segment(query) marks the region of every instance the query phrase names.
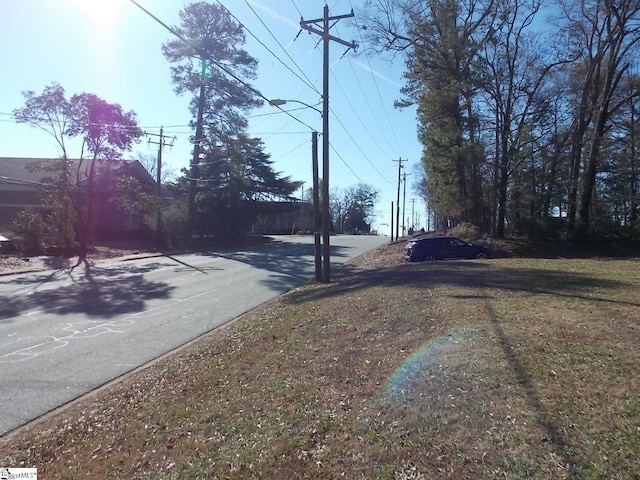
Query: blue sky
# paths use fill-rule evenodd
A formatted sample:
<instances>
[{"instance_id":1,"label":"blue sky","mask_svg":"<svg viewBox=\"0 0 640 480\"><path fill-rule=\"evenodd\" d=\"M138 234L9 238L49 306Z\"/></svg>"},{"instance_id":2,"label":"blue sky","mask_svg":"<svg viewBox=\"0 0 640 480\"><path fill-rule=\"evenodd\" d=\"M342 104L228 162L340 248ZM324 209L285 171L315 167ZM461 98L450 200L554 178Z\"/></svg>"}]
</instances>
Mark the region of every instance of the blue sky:
<instances>
[{"instance_id":1,"label":"blue sky","mask_svg":"<svg viewBox=\"0 0 640 480\"><path fill-rule=\"evenodd\" d=\"M0 61L3 67L0 101L0 157L55 157L60 154L50 135L28 126L15 124L10 113L23 105L22 91L32 90L39 94L51 81L60 83L69 96L86 91L136 112L140 127L151 133L158 133L162 125L167 135L175 136L174 147L163 152L165 166L177 173L189 164L191 154L188 97L175 95L170 78L170 66L161 54L161 45L172 37L170 33L128 0L0 0ZM356 54L335 43L331 44L329 101L330 105L330 188L343 188L366 182L380 192L373 227L389 235L391 205L397 195L398 158L407 159L404 171L411 175L413 165L419 162L421 147L417 140L415 109L397 110L393 106L402 85L403 60L375 55L364 42L353 20L339 21L331 31L334 36L360 44ZM259 61L258 78L253 84L266 98L282 98L314 105L321 103L322 81L322 47L317 36L303 32L297 37L301 15L306 20L321 18L325 2L321 0L222 0L223 5L248 29L245 49ZM319 113L295 103L282 106L307 126L268 105L251 112L249 133L262 139L277 171L311 187L311 129L323 130ZM144 7L168 25L179 25L179 12L188 2L180 0L136 0ZM405 219L412 216L412 198L416 199L414 212L424 226L425 213L412 187L415 178L407 176ZM329 0L330 15L344 15L354 9L356 24L362 0ZM155 157L158 149L145 140L134 147L131 158L141 155ZM71 149L69 155L78 156L80 151Z\"/></svg>"}]
</instances>

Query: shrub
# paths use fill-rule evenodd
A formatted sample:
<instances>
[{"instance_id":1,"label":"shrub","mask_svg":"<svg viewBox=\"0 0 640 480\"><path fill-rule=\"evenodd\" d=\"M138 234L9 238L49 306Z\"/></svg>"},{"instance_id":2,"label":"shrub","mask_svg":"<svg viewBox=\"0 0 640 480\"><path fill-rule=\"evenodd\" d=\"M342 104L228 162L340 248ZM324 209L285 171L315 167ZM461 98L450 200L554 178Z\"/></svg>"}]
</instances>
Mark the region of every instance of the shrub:
<instances>
[{"instance_id":1,"label":"shrub","mask_svg":"<svg viewBox=\"0 0 640 480\"><path fill-rule=\"evenodd\" d=\"M470 242L477 241L480 237L480 235L477 227L469 223L460 223L448 231L449 235L457 237Z\"/></svg>"},{"instance_id":2,"label":"shrub","mask_svg":"<svg viewBox=\"0 0 640 480\"><path fill-rule=\"evenodd\" d=\"M161 242L164 247L175 248L182 246L189 241L188 222L188 213L186 205L182 202L176 202L171 207L164 210L162 216L162 231Z\"/></svg>"},{"instance_id":3,"label":"shrub","mask_svg":"<svg viewBox=\"0 0 640 480\"><path fill-rule=\"evenodd\" d=\"M18 251L24 254L37 254L42 252L44 232L44 223L40 214L34 212L30 209L26 209L19 213L12 225L12 230L14 237L14 243Z\"/></svg>"},{"instance_id":4,"label":"shrub","mask_svg":"<svg viewBox=\"0 0 640 480\"><path fill-rule=\"evenodd\" d=\"M49 245L57 249L62 249L66 255L70 254L74 240L76 236L74 227L75 215L71 201L68 197L51 195L47 200L53 207L46 221L47 232L49 236L48 241Z\"/></svg>"}]
</instances>

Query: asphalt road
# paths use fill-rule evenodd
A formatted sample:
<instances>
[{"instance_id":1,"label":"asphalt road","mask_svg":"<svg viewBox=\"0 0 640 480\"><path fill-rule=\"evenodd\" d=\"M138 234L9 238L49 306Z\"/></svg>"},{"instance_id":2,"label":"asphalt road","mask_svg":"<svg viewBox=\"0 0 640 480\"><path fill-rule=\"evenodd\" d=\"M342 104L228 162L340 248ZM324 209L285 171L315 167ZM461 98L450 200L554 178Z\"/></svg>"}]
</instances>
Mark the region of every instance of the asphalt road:
<instances>
[{"instance_id":1,"label":"asphalt road","mask_svg":"<svg viewBox=\"0 0 640 480\"><path fill-rule=\"evenodd\" d=\"M101 263L87 272L82 267L72 271L51 271L0 277L0 436L5 434L206 333L314 276L313 241L308 237L277 237L273 242L236 251L197 253ZM331 236L332 271L340 264L387 241L384 237L368 236Z\"/></svg>"}]
</instances>

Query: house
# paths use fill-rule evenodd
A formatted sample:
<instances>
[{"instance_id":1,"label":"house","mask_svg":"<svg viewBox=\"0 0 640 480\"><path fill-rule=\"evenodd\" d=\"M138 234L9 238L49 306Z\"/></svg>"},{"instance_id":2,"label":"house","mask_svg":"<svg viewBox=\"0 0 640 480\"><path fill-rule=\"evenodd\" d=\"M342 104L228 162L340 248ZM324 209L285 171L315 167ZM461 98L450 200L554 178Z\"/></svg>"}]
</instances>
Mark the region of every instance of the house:
<instances>
[{"instance_id":1,"label":"house","mask_svg":"<svg viewBox=\"0 0 640 480\"><path fill-rule=\"evenodd\" d=\"M18 214L27 208L46 215L49 210L45 202L47 191L57 188L52 178L57 174L53 167L61 159L43 158L20 158L0 157L0 232L7 233ZM120 177L133 178L144 192L155 193L156 183L138 160L98 160L95 165L96 171L95 179L98 186L98 201L100 208L97 235L102 238L116 238L136 236L144 232L140 212L135 206L119 207L105 200L113 190L113 179ZM90 160L75 160L68 161L72 185L80 189L87 188Z\"/></svg>"}]
</instances>

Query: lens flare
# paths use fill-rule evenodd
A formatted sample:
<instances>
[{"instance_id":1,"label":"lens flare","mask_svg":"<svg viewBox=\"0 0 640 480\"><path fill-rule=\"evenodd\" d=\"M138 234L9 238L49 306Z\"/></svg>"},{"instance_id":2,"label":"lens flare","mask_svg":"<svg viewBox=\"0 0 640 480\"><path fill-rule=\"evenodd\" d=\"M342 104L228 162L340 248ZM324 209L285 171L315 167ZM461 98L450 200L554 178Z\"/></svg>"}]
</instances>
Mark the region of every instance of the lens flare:
<instances>
[{"instance_id":1,"label":"lens flare","mask_svg":"<svg viewBox=\"0 0 640 480\"><path fill-rule=\"evenodd\" d=\"M410 356L406 360L391 376L384 389L384 394L386 398L400 401L405 398L412 395L413 386L420 380L424 380L428 376L435 376L434 372L442 367L442 362L454 355L464 355L465 350L468 346L466 341L476 332L473 328L464 327L433 339L424 345Z\"/></svg>"}]
</instances>

